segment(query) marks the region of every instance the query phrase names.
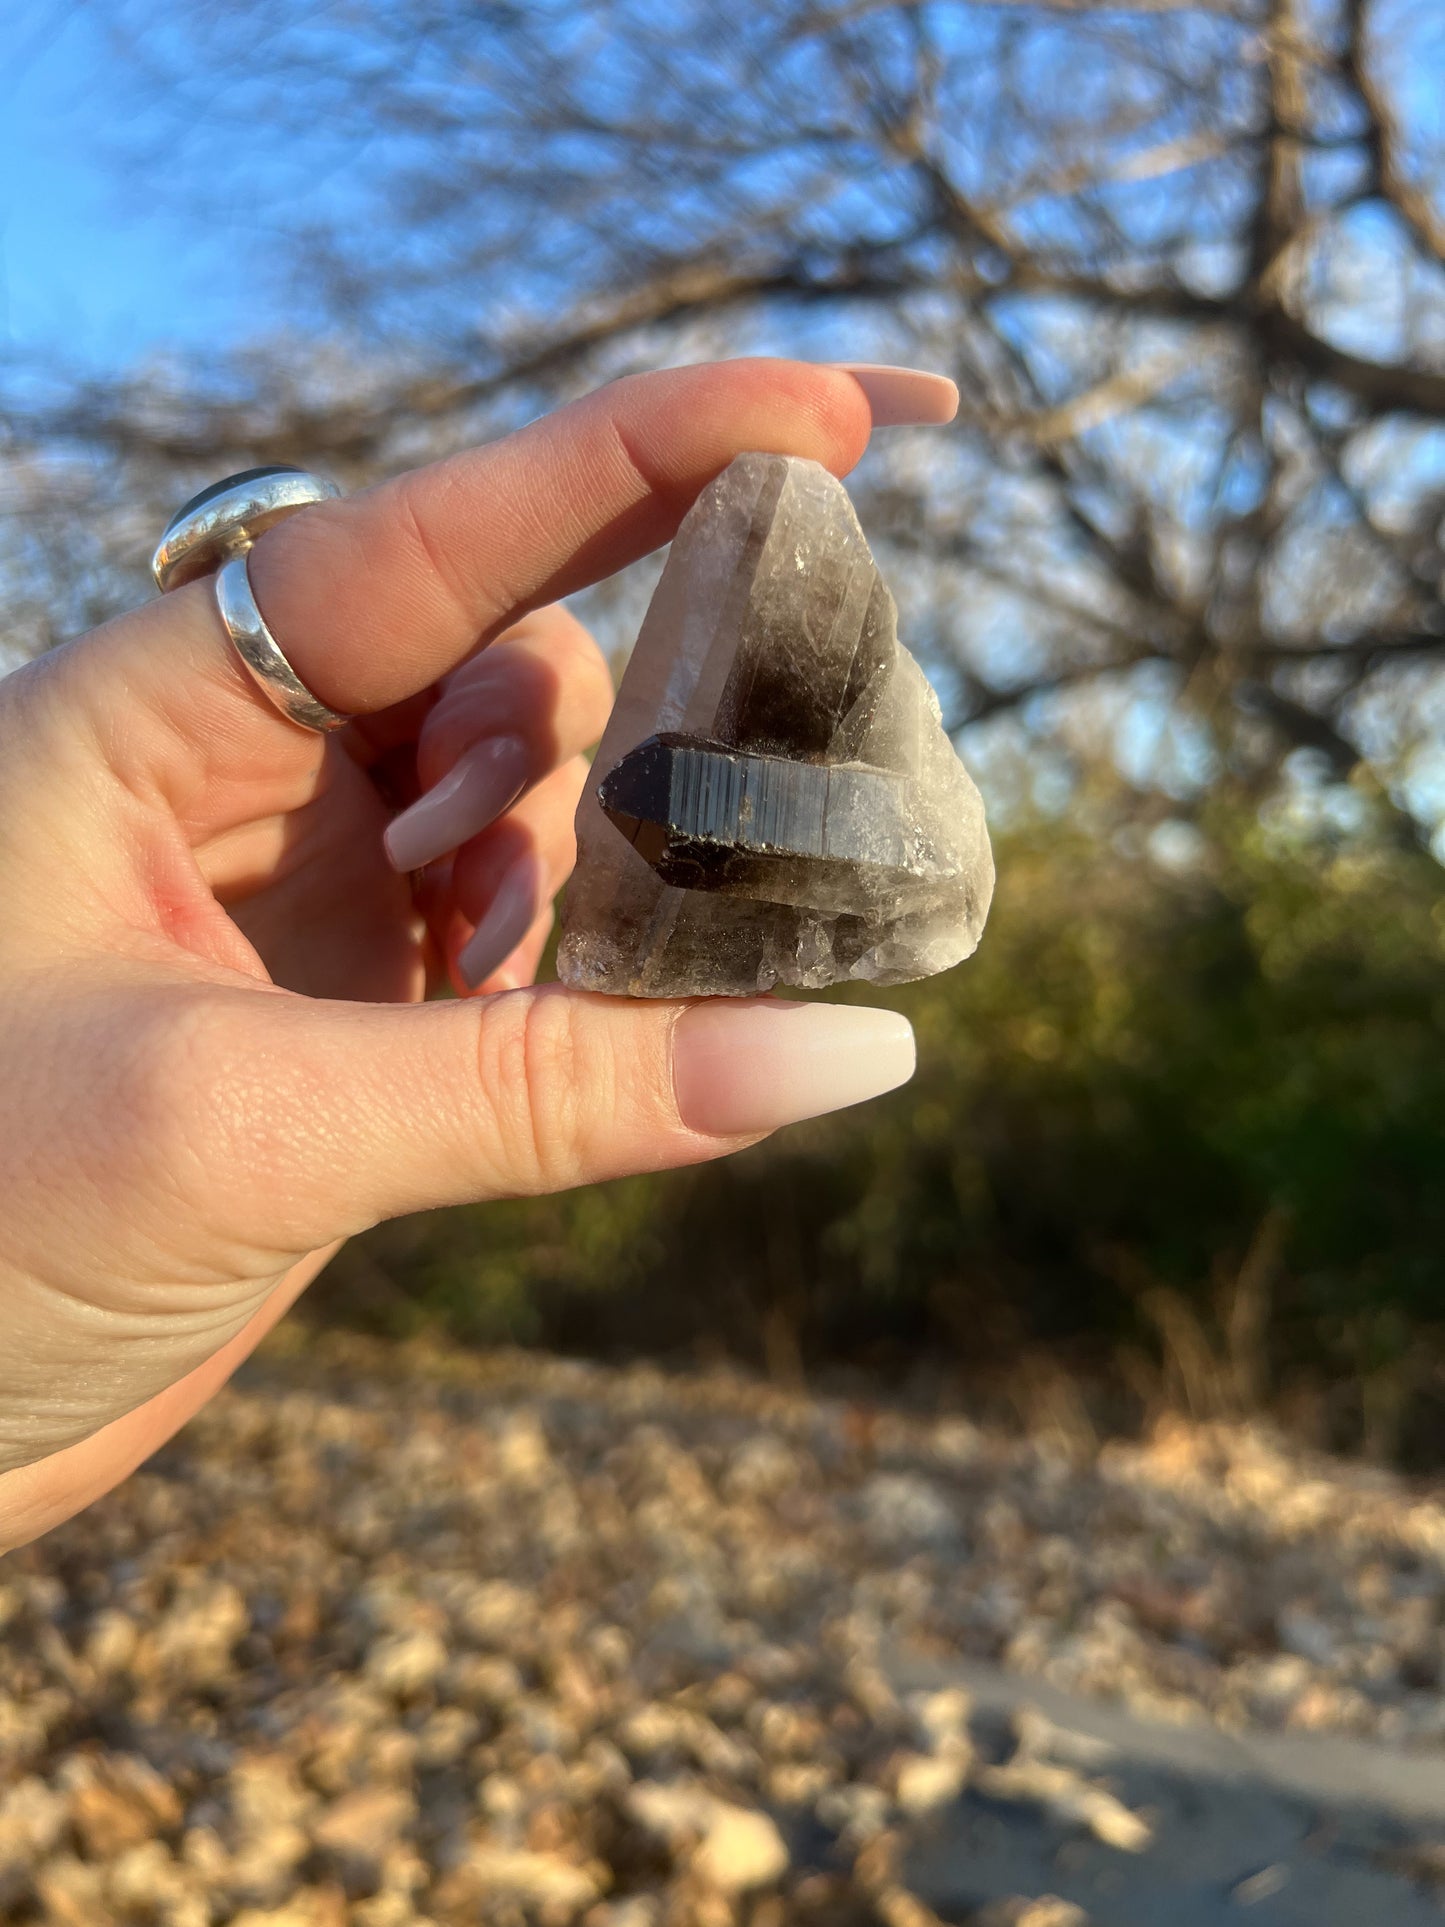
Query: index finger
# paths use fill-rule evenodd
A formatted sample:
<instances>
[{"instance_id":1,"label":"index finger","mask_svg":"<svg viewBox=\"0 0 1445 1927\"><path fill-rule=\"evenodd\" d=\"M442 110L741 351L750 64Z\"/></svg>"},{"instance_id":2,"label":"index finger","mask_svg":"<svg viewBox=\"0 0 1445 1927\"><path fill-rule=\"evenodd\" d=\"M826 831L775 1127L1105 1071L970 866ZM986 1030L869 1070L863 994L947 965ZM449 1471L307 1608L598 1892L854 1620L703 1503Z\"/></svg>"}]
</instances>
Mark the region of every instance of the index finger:
<instances>
[{"instance_id":1,"label":"index finger","mask_svg":"<svg viewBox=\"0 0 1445 1927\"><path fill-rule=\"evenodd\" d=\"M380 709L422 690L522 611L591 583L668 540L699 491L736 455L748 449L810 457L843 475L857 462L867 443L872 420L865 392L853 375L824 366L775 360L740 360L631 377L608 386L505 438L395 479L350 499L318 505L271 529L257 544L251 559L252 588L268 623L303 682L331 707L353 714Z\"/></svg>"}]
</instances>

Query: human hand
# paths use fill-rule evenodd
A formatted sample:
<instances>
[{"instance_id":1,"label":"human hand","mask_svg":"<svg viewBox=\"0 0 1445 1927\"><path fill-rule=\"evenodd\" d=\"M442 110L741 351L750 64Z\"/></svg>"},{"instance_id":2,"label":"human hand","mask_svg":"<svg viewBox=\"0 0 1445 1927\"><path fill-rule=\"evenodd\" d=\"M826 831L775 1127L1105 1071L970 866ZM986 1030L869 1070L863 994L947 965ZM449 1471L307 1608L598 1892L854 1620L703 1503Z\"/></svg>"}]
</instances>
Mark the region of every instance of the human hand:
<instances>
[{"instance_id":1,"label":"human hand","mask_svg":"<svg viewBox=\"0 0 1445 1927\"><path fill-rule=\"evenodd\" d=\"M389 1215L461 1201L537 1192L720 1156L790 1121L892 1088L912 1071L912 1033L890 1012L766 1002L632 1003L530 984L572 852L571 816L611 692L596 646L555 600L666 541L703 485L744 448L810 456L845 474L865 447L871 416L860 381L830 368L754 360L627 379L500 441L277 524L253 549L249 575L269 625L308 688L360 720L331 738L304 732L274 711L237 661L206 582L193 583L37 661L0 684L0 1490L0 1543L17 1543L69 1515L127 1473L210 1395L348 1235ZM431 863L415 887L383 851L395 799L432 797L390 828L398 864ZM423 1002L442 971L473 997Z\"/></svg>"}]
</instances>

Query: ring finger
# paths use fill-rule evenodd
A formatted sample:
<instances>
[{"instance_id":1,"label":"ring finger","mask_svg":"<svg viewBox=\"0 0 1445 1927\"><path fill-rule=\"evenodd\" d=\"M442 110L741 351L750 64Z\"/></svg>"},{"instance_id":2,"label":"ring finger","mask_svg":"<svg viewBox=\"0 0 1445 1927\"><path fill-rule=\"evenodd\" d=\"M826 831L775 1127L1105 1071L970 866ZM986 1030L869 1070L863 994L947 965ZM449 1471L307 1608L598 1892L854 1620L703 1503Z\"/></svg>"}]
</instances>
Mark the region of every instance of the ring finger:
<instances>
[{"instance_id":1,"label":"ring finger","mask_svg":"<svg viewBox=\"0 0 1445 1927\"><path fill-rule=\"evenodd\" d=\"M423 794L391 823L386 834L387 853L397 870L421 869L475 837L549 773L598 740L611 705L612 681L595 642L582 624L564 608L554 605L541 609L451 677L427 717L417 745L417 772Z\"/></svg>"},{"instance_id":2,"label":"ring finger","mask_svg":"<svg viewBox=\"0 0 1445 1927\"><path fill-rule=\"evenodd\" d=\"M428 921L454 987L463 994L512 988L533 979L551 925L553 901L570 874L575 860L574 820L577 802L591 766L578 755L545 777L506 815L457 851L445 882L428 905Z\"/></svg>"}]
</instances>

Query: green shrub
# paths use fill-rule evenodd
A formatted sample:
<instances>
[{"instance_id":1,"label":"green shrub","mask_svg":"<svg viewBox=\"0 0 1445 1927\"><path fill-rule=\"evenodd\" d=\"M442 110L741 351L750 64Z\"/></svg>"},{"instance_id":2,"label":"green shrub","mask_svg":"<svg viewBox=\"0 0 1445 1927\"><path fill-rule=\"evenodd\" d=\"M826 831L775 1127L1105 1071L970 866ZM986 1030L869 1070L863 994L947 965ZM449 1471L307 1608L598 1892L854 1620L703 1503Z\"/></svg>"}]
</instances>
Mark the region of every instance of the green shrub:
<instances>
[{"instance_id":1,"label":"green shrub","mask_svg":"<svg viewBox=\"0 0 1445 1927\"><path fill-rule=\"evenodd\" d=\"M885 1100L794 1131L720 1166L409 1221L361 1240L319 1295L318 1310L396 1329L437 1326L459 1339L733 1356L783 1373L843 1359L900 1369L921 1358L962 1371L995 1370L1042 1344L1109 1369L1147 1358L1191 1404L1228 1409L1299 1382L1419 1382L1445 1303L1445 896L1438 866L1379 832L1336 837L1217 803L1204 823L1200 860L1181 873L1150 859L1147 846L1049 822L1016 829L1000 840L998 900L978 956L957 972L890 996L917 1026L921 1070L911 1087Z\"/></svg>"}]
</instances>

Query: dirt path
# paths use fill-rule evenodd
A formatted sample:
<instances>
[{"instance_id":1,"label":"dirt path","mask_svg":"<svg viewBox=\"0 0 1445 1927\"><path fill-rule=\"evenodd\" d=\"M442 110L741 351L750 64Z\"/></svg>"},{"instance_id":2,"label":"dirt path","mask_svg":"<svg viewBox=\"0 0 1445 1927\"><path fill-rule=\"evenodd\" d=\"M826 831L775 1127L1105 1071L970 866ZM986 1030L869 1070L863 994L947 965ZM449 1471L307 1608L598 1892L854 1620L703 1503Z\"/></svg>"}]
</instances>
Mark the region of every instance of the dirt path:
<instances>
[{"instance_id":1,"label":"dirt path","mask_svg":"<svg viewBox=\"0 0 1445 1927\"><path fill-rule=\"evenodd\" d=\"M966 1918L983 1903L1037 1887L1042 1873L1052 1893L1104 1927L1415 1927L1442 1920L1433 1882L1445 1879L1445 1757L1406 1754L1371 1742L1158 1725L1121 1710L984 1666L946 1667L903 1662L890 1670L901 1690L960 1686L970 1694L972 1730L984 1751L1006 1755L1036 1713L1053 1726L1052 1750L1078 1761L1081 1744L1090 1776L1108 1785L1128 1810L1147 1816L1153 1834L1146 1851L1121 1854L1046 1809L1002 1805L973 1790L914 1838L907 1865L908 1883L948 1918Z\"/></svg>"}]
</instances>

